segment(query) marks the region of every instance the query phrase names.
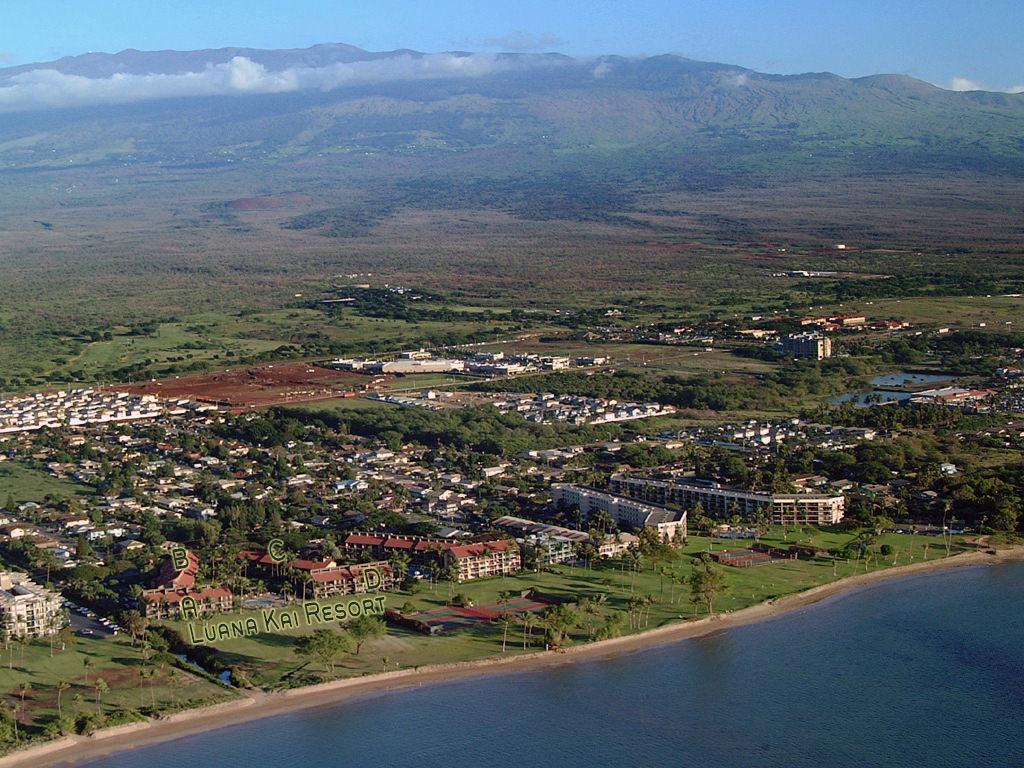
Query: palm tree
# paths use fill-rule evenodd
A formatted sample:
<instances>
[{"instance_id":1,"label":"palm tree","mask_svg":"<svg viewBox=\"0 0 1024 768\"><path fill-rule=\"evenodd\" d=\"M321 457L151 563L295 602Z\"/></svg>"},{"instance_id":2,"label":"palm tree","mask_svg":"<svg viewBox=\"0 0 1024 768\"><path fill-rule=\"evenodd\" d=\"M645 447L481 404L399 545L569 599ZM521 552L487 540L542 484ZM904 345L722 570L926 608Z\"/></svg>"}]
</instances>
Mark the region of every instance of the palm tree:
<instances>
[{"instance_id":1,"label":"palm tree","mask_svg":"<svg viewBox=\"0 0 1024 768\"><path fill-rule=\"evenodd\" d=\"M523 649L526 650L527 646L527 640L528 636L532 641L532 629L537 623L537 618L531 611L526 611L522 614L523 634Z\"/></svg>"},{"instance_id":2,"label":"palm tree","mask_svg":"<svg viewBox=\"0 0 1024 768\"><path fill-rule=\"evenodd\" d=\"M26 694L32 690L31 682L25 682L21 682L18 687L20 695L20 705L19 710L22 715L24 714L25 700ZM17 716L14 720L17 721Z\"/></svg>"},{"instance_id":3,"label":"palm tree","mask_svg":"<svg viewBox=\"0 0 1024 768\"><path fill-rule=\"evenodd\" d=\"M93 663L91 659L87 656L83 658L83 665L85 672L85 679L88 684L89 678L89 670Z\"/></svg>"},{"instance_id":4,"label":"palm tree","mask_svg":"<svg viewBox=\"0 0 1024 768\"><path fill-rule=\"evenodd\" d=\"M403 552L395 552L390 559L390 563L395 574L399 584L405 581L408 575L408 570L410 563L410 556Z\"/></svg>"},{"instance_id":5,"label":"palm tree","mask_svg":"<svg viewBox=\"0 0 1024 768\"><path fill-rule=\"evenodd\" d=\"M498 618L498 622L503 628L502 653L506 652L507 641L509 629L516 621L515 614L507 611L501 614Z\"/></svg>"},{"instance_id":6,"label":"palm tree","mask_svg":"<svg viewBox=\"0 0 1024 768\"><path fill-rule=\"evenodd\" d=\"M56 682L55 688L57 693L57 700L56 700L58 711L58 718L62 717L62 705L61 701L63 692L70 688L70 683L63 679L61 679Z\"/></svg>"},{"instance_id":7,"label":"palm tree","mask_svg":"<svg viewBox=\"0 0 1024 768\"><path fill-rule=\"evenodd\" d=\"M102 717L102 694L110 689L104 678L98 676L93 685L96 697L97 709L97 716Z\"/></svg>"}]
</instances>

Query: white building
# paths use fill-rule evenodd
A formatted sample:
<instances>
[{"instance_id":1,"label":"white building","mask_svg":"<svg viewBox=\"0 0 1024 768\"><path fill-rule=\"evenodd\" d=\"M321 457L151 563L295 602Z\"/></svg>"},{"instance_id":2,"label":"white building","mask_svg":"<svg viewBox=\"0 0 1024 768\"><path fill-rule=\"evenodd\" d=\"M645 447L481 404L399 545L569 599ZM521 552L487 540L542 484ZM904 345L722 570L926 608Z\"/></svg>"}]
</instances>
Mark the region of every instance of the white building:
<instances>
[{"instance_id":1,"label":"white building","mask_svg":"<svg viewBox=\"0 0 1024 768\"><path fill-rule=\"evenodd\" d=\"M768 513L774 525L833 525L842 521L845 510L845 500L842 495L806 493L788 494L772 494L729 488L712 481L702 481L689 478L685 480L660 480L616 474L611 477L611 490L630 497L659 504L672 504L691 509L699 503L709 516L722 518L734 515L749 516L759 511Z\"/></svg>"},{"instance_id":2,"label":"white building","mask_svg":"<svg viewBox=\"0 0 1024 768\"><path fill-rule=\"evenodd\" d=\"M56 634L63 627L64 621L61 615L61 606L62 600L60 594L36 584L25 573L13 572L0 572L0 635L7 639L14 637L23 637L36 638Z\"/></svg>"},{"instance_id":3,"label":"white building","mask_svg":"<svg viewBox=\"0 0 1024 768\"><path fill-rule=\"evenodd\" d=\"M594 512L599 510L607 513L619 524L637 530L644 528L655 528L664 541L674 541L677 536L685 537L687 533L687 511L670 509L607 493L582 486L563 484L553 484L551 488L553 501L557 505L561 504L570 507L578 507L583 514L588 517Z\"/></svg>"}]
</instances>

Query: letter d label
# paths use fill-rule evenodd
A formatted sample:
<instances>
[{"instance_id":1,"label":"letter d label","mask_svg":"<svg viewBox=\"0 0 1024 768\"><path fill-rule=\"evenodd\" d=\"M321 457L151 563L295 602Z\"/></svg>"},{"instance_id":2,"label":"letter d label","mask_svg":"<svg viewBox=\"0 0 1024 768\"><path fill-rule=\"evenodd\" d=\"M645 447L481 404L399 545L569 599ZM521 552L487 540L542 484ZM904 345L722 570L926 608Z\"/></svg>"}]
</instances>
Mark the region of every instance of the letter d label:
<instances>
[{"instance_id":1,"label":"letter d label","mask_svg":"<svg viewBox=\"0 0 1024 768\"><path fill-rule=\"evenodd\" d=\"M363 571L363 575L366 591L374 591L379 589L382 584L382 578L379 571L375 568L365 568Z\"/></svg>"}]
</instances>

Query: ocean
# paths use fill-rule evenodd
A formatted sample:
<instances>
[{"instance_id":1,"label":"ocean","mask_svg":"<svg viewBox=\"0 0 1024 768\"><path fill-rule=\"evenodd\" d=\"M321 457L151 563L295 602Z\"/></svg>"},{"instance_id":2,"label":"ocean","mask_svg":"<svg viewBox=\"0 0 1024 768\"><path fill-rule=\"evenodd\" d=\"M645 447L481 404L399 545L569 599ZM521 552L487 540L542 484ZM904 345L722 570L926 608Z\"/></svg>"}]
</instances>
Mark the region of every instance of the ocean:
<instances>
[{"instance_id":1,"label":"ocean","mask_svg":"<svg viewBox=\"0 0 1024 768\"><path fill-rule=\"evenodd\" d=\"M490 676L384 694L235 726L80 764L82 768L281 768L288 766L376 766L428 768L475 766L522 768L691 766L733 768L870 767L874 768L1024 766L1024 562L989 567L965 568L878 584L765 622L606 660L586 661L552 669Z\"/></svg>"}]
</instances>

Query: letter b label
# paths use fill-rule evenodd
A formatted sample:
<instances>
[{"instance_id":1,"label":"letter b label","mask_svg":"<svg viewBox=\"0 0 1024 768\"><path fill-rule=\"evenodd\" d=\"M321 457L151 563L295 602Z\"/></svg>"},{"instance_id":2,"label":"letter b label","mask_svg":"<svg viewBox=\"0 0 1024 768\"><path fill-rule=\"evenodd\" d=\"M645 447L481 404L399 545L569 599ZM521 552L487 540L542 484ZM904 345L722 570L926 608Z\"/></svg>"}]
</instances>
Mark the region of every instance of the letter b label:
<instances>
[{"instance_id":1,"label":"letter b label","mask_svg":"<svg viewBox=\"0 0 1024 768\"><path fill-rule=\"evenodd\" d=\"M187 550L183 547L175 547L170 552L173 568L178 571L184 570L188 568L189 562L187 554Z\"/></svg>"}]
</instances>

